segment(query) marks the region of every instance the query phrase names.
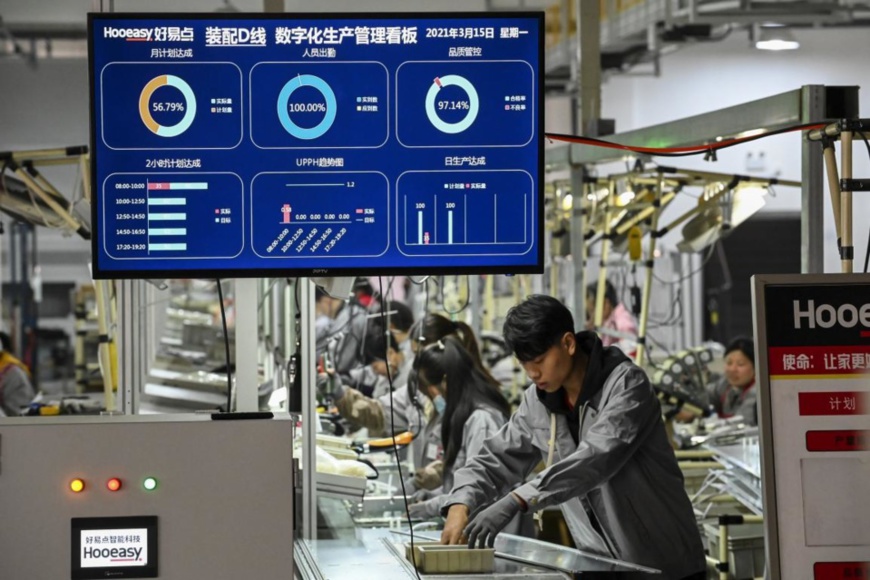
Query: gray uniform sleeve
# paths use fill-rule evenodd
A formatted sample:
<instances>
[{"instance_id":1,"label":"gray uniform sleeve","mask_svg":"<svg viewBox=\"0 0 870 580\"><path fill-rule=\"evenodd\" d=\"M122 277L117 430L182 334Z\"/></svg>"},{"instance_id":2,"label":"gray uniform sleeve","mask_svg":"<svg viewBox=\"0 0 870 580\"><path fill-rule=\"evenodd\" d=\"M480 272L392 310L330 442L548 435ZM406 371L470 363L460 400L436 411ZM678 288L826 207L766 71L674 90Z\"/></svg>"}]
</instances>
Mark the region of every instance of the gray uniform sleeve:
<instances>
[{"instance_id":1,"label":"gray uniform sleeve","mask_svg":"<svg viewBox=\"0 0 870 580\"><path fill-rule=\"evenodd\" d=\"M617 377L608 400L602 402L602 408L579 443L576 451L545 469L531 481L514 490L526 503L531 512L581 496L608 480L622 468L660 418L660 406L643 371L632 366L622 376Z\"/></svg>"},{"instance_id":2,"label":"gray uniform sleeve","mask_svg":"<svg viewBox=\"0 0 870 580\"><path fill-rule=\"evenodd\" d=\"M757 393L757 385L753 385L749 389L743 396L742 400L739 403L734 410L734 415L741 415L747 424L753 426L757 426L758 422Z\"/></svg>"},{"instance_id":3,"label":"gray uniform sleeve","mask_svg":"<svg viewBox=\"0 0 870 580\"><path fill-rule=\"evenodd\" d=\"M494 435L483 443L478 452L460 469L455 472L453 487L450 495L443 504L442 515L451 504L465 504L473 513L479 506L484 506L501 497L526 478L540 460L542 454L533 446L531 431L526 420L529 413L527 400L524 398L518 410L504 426Z\"/></svg>"},{"instance_id":4,"label":"gray uniform sleeve","mask_svg":"<svg viewBox=\"0 0 870 580\"><path fill-rule=\"evenodd\" d=\"M388 432L391 430L395 433L409 430L409 423L407 416L409 412L416 412L412 405L408 391L407 386L394 390L391 397L389 392L379 397L378 400L383 409L384 421Z\"/></svg>"},{"instance_id":5,"label":"gray uniform sleeve","mask_svg":"<svg viewBox=\"0 0 870 580\"><path fill-rule=\"evenodd\" d=\"M478 409L471 414L465 424L463 435L463 447L465 451L466 464L480 452L486 440L497 432L503 423L498 423L492 412ZM464 466L456 466L460 468Z\"/></svg>"},{"instance_id":6,"label":"gray uniform sleeve","mask_svg":"<svg viewBox=\"0 0 870 580\"><path fill-rule=\"evenodd\" d=\"M21 408L25 407L31 403L35 395L33 388L28 377L24 371L18 367L12 366L4 373L2 380L2 390L3 406L5 411L8 416L19 416L21 412Z\"/></svg>"},{"instance_id":7,"label":"gray uniform sleeve","mask_svg":"<svg viewBox=\"0 0 870 580\"><path fill-rule=\"evenodd\" d=\"M722 395L728 387L727 382L724 377L720 377L710 384L708 384L705 388L708 398L708 402L714 409L718 415L722 415Z\"/></svg>"},{"instance_id":8,"label":"gray uniform sleeve","mask_svg":"<svg viewBox=\"0 0 870 580\"><path fill-rule=\"evenodd\" d=\"M463 437L462 452L457 456L465 459L463 465L455 465L454 470L460 469L467 464L480 452L488 438L498 432L500 425L497 419L491 411L479 409L472 413L466 421L463 428ZM443 493L424 502L427 517L435 517L447 506L451 496Z\"/></svg>"}]
</instances>

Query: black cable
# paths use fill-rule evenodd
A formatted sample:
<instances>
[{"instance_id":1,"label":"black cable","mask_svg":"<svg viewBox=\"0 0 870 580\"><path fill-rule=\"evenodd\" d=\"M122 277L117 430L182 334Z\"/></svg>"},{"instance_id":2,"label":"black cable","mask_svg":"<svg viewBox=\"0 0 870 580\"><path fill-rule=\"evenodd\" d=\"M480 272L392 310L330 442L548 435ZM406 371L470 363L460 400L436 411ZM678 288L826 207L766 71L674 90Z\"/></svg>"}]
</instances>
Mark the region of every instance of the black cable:
<instances>
[{"instance_id":1,"label":"black cable","mask_svg":"<svg viewBox=\"0 0 870 580\"><path fill-rule=\"evenodd\" d=\"M857 134L861 137L864 142L868 152L868 156L870 156L870 142L864 132L857 132Z\"/></svg>"},{"instance_id":2,"label":"black cable","mask_svg":"<svg viewBox=\"0 0 870 580\"><path fill-rule=\"evenodd\" d=\"M220 279L216 279L223 330L224 336L226 363L227 384L228 386L226 412L229 413L232 411L232 377L230 365L230 351L228 334L225 309L221 283Z\"/></svg>"},{"instance_id":3,"label":"black cable","mask_svg":"<svg viewBox=\"0 0 870 580\"><path fill-rule=\"evenodd\" d=\"M867 248L865 254L864 269L864 273L868 273L868 263L870 263L870 231L868 231L868 241ZM868 157L870 157L870 141L868 141L867 135L863 132L856 132L860 136L864 142L868 153Z\"/></svg>"},{"instance_id":4,"label":"black cable","mask_svg":"<svg viewBox=\"0 0 870 580\"><path fill-rule=\"evenodd\" d=\"M422 580L420 577L414 547L414 539L412 519L410 513L406 489L401 467L401 461L399 453L399 447L396 441L395 428L395 408L393 390L393 381L389 361L389 356L390 340L385 340L385 356L387 376L389 385L390 409L391 422L393 434L392 438L393 448L395 454L398 477L401 486L406 515L409 528L410 540L412 557L411 562L418 580ZM389 333L389 330L386 325L386 310L382 307L380 311L384 332ZM383 290L382 279L379 275L378 279L379 291L383 300ZM413 454L413 439L409 447Z\"/></svg>"},{"instance_id":5,"label":"black cable","mask_svg":"<svg viewBox=\"0 0 870 580\"><path fill-rule=\"evenodd\" d=\"M720 240L716 240L711 246L701 265L693 271L674 280L665 280L659 277L653 272L653 277L660 282L667 285L672 285L677 284L694 275L702 271L713 255L716 245L720 243Z\"/></svg>"},{"instance_id":6,"label":"black cable","mask_svg":"<svg viewBox=\"0 0 870 580\"><path fill-rule=\"evenodd\" d=\"M864 273L868 273L868 262L870 262L870 230L868 230L868 241L867 248L865 254L864 269Z\"/></svg>"}]
</instances>

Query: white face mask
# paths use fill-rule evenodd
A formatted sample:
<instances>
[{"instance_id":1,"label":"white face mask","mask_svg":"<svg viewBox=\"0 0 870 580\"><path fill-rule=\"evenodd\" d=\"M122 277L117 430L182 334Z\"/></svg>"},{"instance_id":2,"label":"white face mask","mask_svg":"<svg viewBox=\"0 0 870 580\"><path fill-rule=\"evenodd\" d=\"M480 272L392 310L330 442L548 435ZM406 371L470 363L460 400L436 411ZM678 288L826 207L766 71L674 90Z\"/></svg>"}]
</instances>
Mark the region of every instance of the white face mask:
<instances>
[{"instance_id":1,"label":"white face mask","mask_svg":"<svg viewBox=\"0 0 870 580\"><path fill-rule=\"evenodd\" d=\"M438 394L432 401L434 407L436 411L439 415L443 415L446 408L446 401L442 395Z\"/></svg>"}]
</instances>

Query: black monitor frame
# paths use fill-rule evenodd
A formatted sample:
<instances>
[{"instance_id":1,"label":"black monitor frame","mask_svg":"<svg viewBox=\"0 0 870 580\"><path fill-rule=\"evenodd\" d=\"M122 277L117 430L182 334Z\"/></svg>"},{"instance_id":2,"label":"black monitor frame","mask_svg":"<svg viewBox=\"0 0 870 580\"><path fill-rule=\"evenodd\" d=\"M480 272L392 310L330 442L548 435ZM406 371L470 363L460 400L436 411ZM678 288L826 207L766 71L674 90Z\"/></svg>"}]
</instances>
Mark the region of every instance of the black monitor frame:
<instances>
[{"instance_id":1,"label":"black monitor frame","mask_svg":"<svg viewBox=\"0 0 870 580\"><path fill-rule=\"evenodd\" d=\"M535 80L538 99L537 124L538 131L536 200L537 256L533 265L484 266L436 266L374 268L370 266L355 268L316 267L220 269L110 270L101 269L98 262L99 246L103 242L96 198L91 203L93 234L91 238L92 250L92 275L94 279L214 278L263 278L382 275L505 274L539 274L544 272L544 85L544 11L499 13L496 17L490 12L441 13L400 12L386 13L289 13L275 14L253 13L210 14L196 13L172 13L170 17L152 13L88 13L89 86L91 109L95 101L94 54L93 30L95 22L105 20L165 20L169 22L179 20L287 20L386 19L434 18L448 20L461 20L471 18L535 18L539 20L538 74ZM97 168L97 125L92 109L90 119L91 165L91 192L99 191Z\"/></svg>"}]
</instances>

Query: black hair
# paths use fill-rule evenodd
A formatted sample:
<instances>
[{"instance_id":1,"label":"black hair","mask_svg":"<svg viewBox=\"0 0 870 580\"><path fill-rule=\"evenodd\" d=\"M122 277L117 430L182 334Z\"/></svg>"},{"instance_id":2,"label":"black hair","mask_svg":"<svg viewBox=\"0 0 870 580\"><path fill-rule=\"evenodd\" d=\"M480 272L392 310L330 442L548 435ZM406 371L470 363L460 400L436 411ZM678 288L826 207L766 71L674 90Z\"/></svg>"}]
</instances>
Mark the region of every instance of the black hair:
<instances>
[{"instance_id":1,"label":"black hair","mask_svg":"<svg viewBox=\"0 0 870 580\"><path fill-rule=\"evenodd\" d=\"M507 348L522 362L527 362L540 356L561 340L565 333L574 333L574 323L572 313L558 300L550 296L537 294L528 297L524 301L508 310L503 327L503 334Z\"/></svg>"},{"instance_id":2,"label":"black hair","mask_svg":"<svg viewBox=\"0 0 870 580\"><path fill-rule=\"evenodd\" d=\"M361 293L367 295L374 295L374 288L371 283L367 278L363 277L357 277L354 282L352 288L352 293Z\"/></svg>"},{"instance_id":3,"label":"black hair","mask_svg":"<svg viewBox=\"0 0 870 580\"><path fill-rule=\"evenodd\" d=\"M417 342L418 346L422 348L448 336L453 336L457 337L476 365L487 378L488 382L494 386L499 386L498 382L484 366L477 341L472 329L465 323L460 321L453 321L441 315L433 313L427 313L424 317L416 321L409 331L410 339Z\"/></svg>"},{"instance_id":4,"label":"black hair","mask_svg":"<svg viewBox=\"0 0 870 580\"><path fill-rule=\"evenodd\" d=\"M453 336L449 336L428 346L416 355L413 366L420 386L438 385L446 378L447 387L445 396L446 406L442 420L442 441L445 447L444 465L446 470L451 470L462 446L465 423L473 412L484 407L491 407L501 413L506 420L510 417L510 405L498 389L494 388L459 340Z\"/></svg>"},{"instance_id":5,"label":"black hair","mask_svg":"<svg viewBox=\"0 0 870 580\"><path fill-rule=\"evenodd\" d=\"M8 352L11 354L13 349L12 344L11 338L8 333L0 331L0 348L2 348L2 351Z\"/></svg>"},{"instance_id":6,"label":"black hair","mask_svg":"<svg viewBox=\"0 0 870 580\"><path fill-rule=\"evenodd\" d=\"M385 360L388 347L398 351L399 349L395 339L391 333L385 332L383 323L379 320L375 319L368 322L364 341L363 354L363 358L364 364L368 365L379 360Z\"/></svg>"},{"instance_id":7,"label":"black hair","mask_svg":"<svg viewBox=\"0 0 870 580\"><path fill-rule=\"evenodd\" d=\"M755 365L754 349L754 342L752 338L742 336L734 338L727 346L725 352L725 356L735 351L739 351L742 353Z\"/></svg>"},{"instance_id":8,"label":"black hair","mask_svg":"<svg viewBox=\"0 0 870 580\"><path fill-rule=\"evenodd\" d=\"M408 306L401 302L393 300L386 303L384 310L389 313L389 319L392 326L397 330L401 332L408 332L414 323L412 311Z\"/></svg>"},{"instance_id":9,"label":"black hair","mask_svg":"<svg viewBox=\"0 0 870 580\"><path fill-rule=\"evenodd\" d=\"M614 308L619 302L615 288L609 280L605 280L605 289L604 298L610 301L611 304ZM597 282L593 282L587 285L587 297L591 299L595 299L597 295L598 284Z\"/></svg>"}]
</instances>

